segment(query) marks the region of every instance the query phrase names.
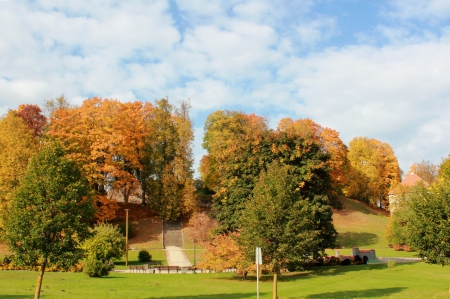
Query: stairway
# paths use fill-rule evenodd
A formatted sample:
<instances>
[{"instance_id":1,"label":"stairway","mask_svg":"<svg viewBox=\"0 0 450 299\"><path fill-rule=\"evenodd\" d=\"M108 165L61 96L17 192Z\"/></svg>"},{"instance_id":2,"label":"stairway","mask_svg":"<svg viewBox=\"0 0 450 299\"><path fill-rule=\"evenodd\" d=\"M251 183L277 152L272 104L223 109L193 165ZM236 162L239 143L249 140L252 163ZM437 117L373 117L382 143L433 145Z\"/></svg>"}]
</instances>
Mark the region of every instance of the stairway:
<instances>
[{"instance_id":1,"label":"stairway","mask_svg":"<svg viewBox=\"0 0 450 299\"><path fill-rule=\"evenodd\" d=\"M164 245L165 247L170 246L174 246L182 248L184 244L183 243L183 236L181 218L180 220L170 221L164 221L163 223L164 239Z\"/></svg>"}]
</instances>

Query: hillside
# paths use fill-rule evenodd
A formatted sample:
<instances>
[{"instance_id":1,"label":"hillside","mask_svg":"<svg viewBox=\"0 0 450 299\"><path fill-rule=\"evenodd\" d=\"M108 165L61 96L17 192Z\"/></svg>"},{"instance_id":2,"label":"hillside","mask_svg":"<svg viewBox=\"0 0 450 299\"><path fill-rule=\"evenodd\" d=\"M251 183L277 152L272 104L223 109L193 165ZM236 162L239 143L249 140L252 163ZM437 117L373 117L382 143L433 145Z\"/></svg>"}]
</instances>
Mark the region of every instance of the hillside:
<instances>
[{"instance_id":1,"label":"hillside","mask_svg":"<svg viewBox=\"0 0 450 299\"><path fill-rule=\"evenodd\" d=\"M397 252L388 247L388 243L384 236L386 227L389 220L389 212L378 208L371 207L366 204L359 201L343 197L338 200L340 200L344 208L340 210L333 209L333 222L335 227L339 234L337 240L337 250L342 254L351 254L351 248L355 246L364 249L375 249L378 257L393 257L400 256L411 257L414 253ZM329 250L327 254L334 255L334 250Z\"/></svg>"}]
</instances>

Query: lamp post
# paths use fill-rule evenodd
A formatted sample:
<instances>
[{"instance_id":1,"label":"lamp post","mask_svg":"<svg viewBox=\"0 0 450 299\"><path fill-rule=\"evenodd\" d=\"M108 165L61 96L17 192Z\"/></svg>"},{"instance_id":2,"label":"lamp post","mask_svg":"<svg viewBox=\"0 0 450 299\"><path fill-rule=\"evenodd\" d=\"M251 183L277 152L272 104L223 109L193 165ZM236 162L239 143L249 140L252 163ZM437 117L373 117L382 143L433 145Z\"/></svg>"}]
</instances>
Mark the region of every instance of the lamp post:
<instances>
[{"instance_id":1,"label":"lamp post","mask_svg":"<svg viewBox=\"0 0 450 299\"><path fill-rule=\"evenodd\" d=\"M194 236L194 266L193 273L196 274L196 239Z\"/></svg>"},{"instance_id":2,"label":"lamp post","mask_svg":"<svg viewBox=\"0 0 450 299\"><path fill-rule=\"evenodd\" d=\"M128 266L128 213L129 209L125 209L126 213L126 257L125 266Z\"/></svg>"}]
</instances>

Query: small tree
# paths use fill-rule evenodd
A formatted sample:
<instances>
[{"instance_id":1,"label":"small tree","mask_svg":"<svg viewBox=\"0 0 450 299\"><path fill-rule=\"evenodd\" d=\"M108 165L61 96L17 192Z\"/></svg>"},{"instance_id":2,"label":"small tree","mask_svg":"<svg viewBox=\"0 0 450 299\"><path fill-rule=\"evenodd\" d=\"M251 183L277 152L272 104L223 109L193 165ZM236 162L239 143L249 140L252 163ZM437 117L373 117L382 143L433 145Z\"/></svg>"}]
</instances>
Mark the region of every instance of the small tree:
<instances>
[{"instance_id":1,"label":"small tree","mask_svg":"<svg viewBox=\"0 0 450 299\"><path fill-rule=\"evenodd\" d=\"M273 162L268 168L267 172L262 173L253 190L253 197L247 204L241 217L241 233L239 240L248 260L254 259L255 247L261 247L264 262L274 275L274 287L273 298L277 298L277 275L281 269L287 267L287 262L295 262L304 260L308 255L316 256L324 251L326 244L332 244L337 234L331 222L332 213L325 196L311 193L311 198L304 198L297 188L294 177L289 172L289 166L283 166Z\"/></svg>"},{"instance_id":2,"label":"small tree","mask_svg":"<svg viewBox=\"0 0 450 299\"><path fill-rule=\"evenodd\" d=\"M84 270L82 271L92 277L108 276L109 272L114 266L113 260L121 258L125 251L125 239L119 231L117 227L107 223L101 223L96 225L94 229L92 230L93 236L85 241L82 247L86 254Z\"/></svg>"},{"instance_id":3,"label":"small tree","mask_svg":"<svg viewBox=\"0 0 450 299\"><path fill-rule=\"evenodd\" d=\"M92 219L94 211L87 182L74 162L65 158L65 153L59 144L48 144L31 160L25 176L14 195L11 205L2 216L4 223L4 240L14 254L14 264L32 267L39 266L39 271L34 298L39 298L41 289L42 281L45 270L48 265L54 265L67 269L77 263L82 258L82 251L78 246L89 234L87 222Z\"/></svg>"},{"instance_id":4,"label":"small tree","mask_svg":"<svg viewBox=\"0 0 450 299\"><path fill-rule=\"evenodd\" d=\"M220 234L212 238L209 242L205 243L205 251L202 256L202 260L198 265L199 268L206 269L212 269L218 272L221 272L227 269L234 268L238 269L242 274L243 279L245 279L248 272L252 267L252 263L245 259L242 251L237 242L237 239L240 233L234 232L227 234Z\"/></svg>"}]
</instances>

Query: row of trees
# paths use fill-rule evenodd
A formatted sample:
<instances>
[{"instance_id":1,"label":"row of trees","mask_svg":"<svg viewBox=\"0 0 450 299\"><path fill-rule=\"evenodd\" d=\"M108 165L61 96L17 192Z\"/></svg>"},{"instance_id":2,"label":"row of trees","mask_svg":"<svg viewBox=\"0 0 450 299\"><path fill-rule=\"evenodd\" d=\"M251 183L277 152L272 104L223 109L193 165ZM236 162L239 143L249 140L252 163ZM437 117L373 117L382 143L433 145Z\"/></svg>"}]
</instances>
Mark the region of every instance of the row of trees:
<instances>
[{"instance_id":1,"label":"row of trees","mask_svg":"<svg viewBox=\"0 0 450 299\"><path fill-rule=\"evenodd\" d=\"M195 207L193 180L191 143L193 138L188 102L181 102L180 107L174 107L165 99L149 103L122 103L116 100L96 98L88 99L79 107L70 106L64 97L46 102L48 119L37 105L20 105L17 111L13 110L0 119L0 202L0 240L6 243L14 255L13 264L39 268L35 297L39 299L42 280L46 268L50 266L66 269L84 259L84 271L92 276L104 276L112 267L111 259L121 257L125 249L124 239L115 227L101 223L90 230L91 223L115 218L117 192L121 195L126 203L132 195L140 195L141 202L153 208L163 219L172 219L192 212Z\"/></svg>"},{"instance_id":2,"label":"row of trees","mask_svg":"<svg viewBox=\"0 0 450 299\"><path fill-rule=\"evenodd\" d=\"M17 111L12 110L0 120L0 144L3 150L0 154L0 197L3 202L8 202L10 195L18 184L31 157L37 152L44 141L57 141L62 145L69 158L76 162L94 190L97 208L96 219L107 220L114 217L117 206L111 197L122 197L126 203L131 196L139 196L143 205L148 204L165 219L174 219L183 214L190 214L195 207L193 180L193 159L191 146L193 139L193 130L189 112L190 107L188 102L184 101L177 107L171 105L167 99L157 100L154 104L138 102L123 103L116 100L98 98L86 99L80 107L71 107L63 97L46 102L47 119L37 105L21 105Z\"/></svg>"},{"instance_id":3,"label":"row of trees","mask_svg":"<svg viewBox=\"0 0 450 299\"><path fill-rule=\"evenodd\" d=\"M200 171L206 187L214 191L213 200L213 212L219 226L216 230L221 233L207 247L208 253L203 262L204 267L218 268L233 263L245 273L253 264L255 246L261 247L264 254L264 265L274 273L274 299L276 295L277 273L289 264L300 263L309 257L314 258L323 255L325 248L333 248L337 233L332 224L332 206L339 207L338 195L351 196L372 204L378 201L387 202L389 189L400 181L401 172L392 148L387 144L374 139L356 138L347 146L340 140L338 131L323 127L309 119L281 119L276 130L269 129L266 119L256 115L232 111L216 111L207 117L203 146L207 151L200 164Z\"/></svg>"},{"instance_id":4,"label":"row of trees","mask_svg":"<svg viewBox=\"0 0 450 299\"><path fill-rule=\"evenodd\" d=\"M239 208L239 204L234 197L227 193L232 187L236 187L240 184L235 178L242 181L239 198L246 198L253 186L251 182L256 175L264 168L264 164L275 156L282 156L283 163L291 163L298 152L302 155L308 152L307 147L313 144L329 157L325 163L330 180L331 188L327 191L332 204L336 205L335 196L341 194L375 205L379 202L387 205L389 190L401 181L401 171L396 157L393 150L389 144L365 137L356 137L346 146L339 137L339 133L332 129L323 127L309 119L294 120L287 118L280 121L276 130L269 130L266 119L259 116L233 111L216 111L209 116L205 124L205 132L203 147L209 152L203 158L200 164L200 172L205 185L216 193L215 197L220 211L218 217L219 221L233 221L234 210L227 215L221 216L222 211L219 202L223 203L222 197L227 197L226 205L230 204ZM234 223L229 223L229 227L236 227ZM309 180L315 177L310 175Z\"/></svg>"}]
</instances>

